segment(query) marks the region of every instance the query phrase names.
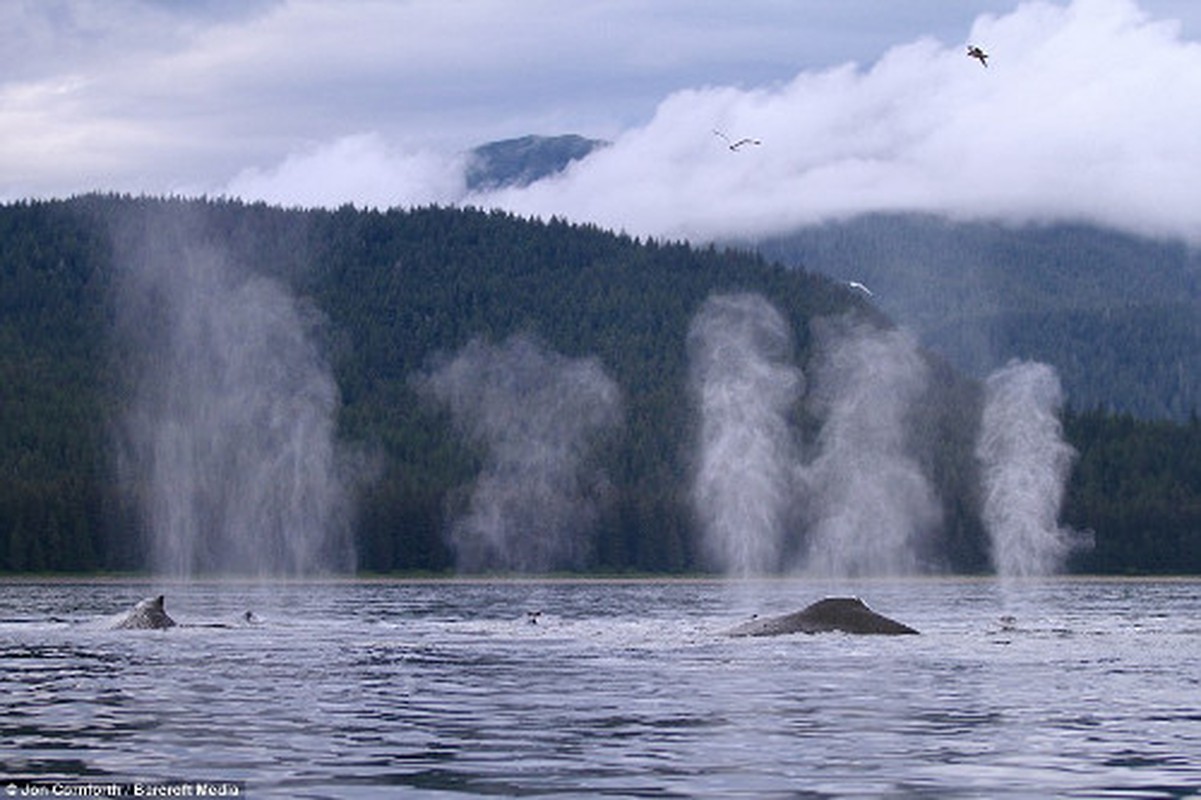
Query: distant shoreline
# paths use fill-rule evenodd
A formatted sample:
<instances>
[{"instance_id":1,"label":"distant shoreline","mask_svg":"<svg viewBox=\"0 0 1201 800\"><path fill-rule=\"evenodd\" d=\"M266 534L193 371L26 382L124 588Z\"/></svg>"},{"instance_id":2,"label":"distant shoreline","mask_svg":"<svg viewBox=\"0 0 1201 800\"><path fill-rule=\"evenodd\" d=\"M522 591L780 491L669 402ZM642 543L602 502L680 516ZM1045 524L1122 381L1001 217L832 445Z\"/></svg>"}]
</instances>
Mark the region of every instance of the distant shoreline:
<instances>
[{"instance_id":1,"label":"distant shoreline","mask_svg":"<svg viewBox=\"0 0 1201 800\"><path fill-rule=\"evenodd\" d=\"M639 574L635 575L588 574L572 575L551 574L541 575L471 575L385 574L371 573L301 577L272 576L266 577L230 575L189 577L159 576L138 573L122 574L49 574L16 573L0 575L0 584L61 584L206 585L321 585L325 584L470 585L499 584L585 585L624 584L713 584L794 583L821 586L840 585L951 582L974 583L1002 582L998 576L989 574L952 574L842 578L786 575L739 578L716 575ZM1004 579L1009 583L1032 585L1049 581L1124 583L1186 583L1201 582L1201 574L1156 574L1124 575L1073 573L1048 576Z\"/></svg>"}]
</instances>

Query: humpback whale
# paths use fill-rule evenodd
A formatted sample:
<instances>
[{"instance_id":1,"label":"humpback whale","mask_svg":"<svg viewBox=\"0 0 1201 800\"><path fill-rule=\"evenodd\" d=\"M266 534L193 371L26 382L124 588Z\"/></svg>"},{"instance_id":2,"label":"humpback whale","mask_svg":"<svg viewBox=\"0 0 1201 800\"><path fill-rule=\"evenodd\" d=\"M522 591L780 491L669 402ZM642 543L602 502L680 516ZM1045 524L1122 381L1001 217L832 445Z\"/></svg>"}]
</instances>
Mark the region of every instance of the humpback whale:
<instances>
[{"instance_id":1,"label":"humpback whale","mask_svg":"<svg viewBox=\"0 0 1201 800\"><path fill-rule=\"evenodd\" d=\"M795 633L806 633L841 632L855 634L868 634L891 635L918 634L917 630L875 612L857 597L829 597L818 601L797 612L781 616L762 619L753 619L728 631L730 636L771 636Z\"/></svg>"},{"instance_id":2,"label":"humpback whale","mask_svg":"<svg viewBox=\"0 0 1201 800\"><path fill-rule=\"evenodd\" d=\"M137 603L127 614L112 625L112 629L164 629L175 627L177 623L165 612L163 595L151 598L147 598Z\"/></svg>"},{"instance_id":3,"label":"humpback whale","mask_svg":"<svg viewBox=\"0 0 1201 800\"><path fill-rule=\"evenodd\" d=\"M165 599L162 594L139 602L128 612L111 623L108 627L114 630L145 629L166 629L174 627L187 628L230 628L262 625L264 621L248 609L234 620L228 621L178 623L166 613L164 605Z\"/></svg>"}]
</instances>

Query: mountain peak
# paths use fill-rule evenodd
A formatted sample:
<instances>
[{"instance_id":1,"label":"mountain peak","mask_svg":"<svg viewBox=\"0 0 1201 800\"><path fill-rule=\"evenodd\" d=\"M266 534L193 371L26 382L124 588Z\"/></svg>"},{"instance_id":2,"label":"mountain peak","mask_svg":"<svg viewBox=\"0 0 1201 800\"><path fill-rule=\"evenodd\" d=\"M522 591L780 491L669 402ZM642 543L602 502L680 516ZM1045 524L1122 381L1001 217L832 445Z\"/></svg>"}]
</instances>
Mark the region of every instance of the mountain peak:
<instances>
[{"instance_id":1,"label":"mountain peak","mask_svg":"<svg viewBox=\"0 0 1201 800\"><path fill-rule=\"evenodd\" d=\"M530 135L487 143L473 149L465 177L469 191L484 191L512 187L523 187L564 170L571 162L584 158L597 149L609 145L606 141L588 138L574 134L553 136Z\"/></svg>"}]
</instances>

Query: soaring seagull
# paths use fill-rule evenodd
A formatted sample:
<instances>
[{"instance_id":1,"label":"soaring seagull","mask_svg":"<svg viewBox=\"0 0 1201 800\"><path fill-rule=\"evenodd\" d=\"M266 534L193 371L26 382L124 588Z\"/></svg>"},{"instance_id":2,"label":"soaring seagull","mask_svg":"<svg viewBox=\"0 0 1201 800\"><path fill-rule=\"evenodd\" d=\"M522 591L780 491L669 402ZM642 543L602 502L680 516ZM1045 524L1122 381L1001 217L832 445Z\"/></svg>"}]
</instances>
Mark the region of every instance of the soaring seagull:
<instances>
[{"instance_id":1,"label":"soaring seagull","mask_svg":"<svg viewBox=\"0 0 1201 800\"><path fill-rule=\"evenodd\" d=\"M757 146L763 144L760 140L752 138L742 138L736 141L732 141L726 134L714 128L713 133L723 139L727 144L729 150L733 151L737 151L742 147L748 145L753 145Z\"/></svg>"},{"instance_id":2,"label":"soaring seagull","mask_svg":"<svg viewBox=\"0 0 1201 800\"><path fill-rule=\"evenodd\" d=\"M860 291L869 296L874 296L874 293L862 283L857 281L848 281L846 285L850 288Z\"/></svg>"},{"instance_id":3,"label":"soaring seagull","mask_svg":"<svg viewBox=\"0 0 1201 800\"><path fill-rule=\"evenodd\" d=\"M974 45L967 45L967 56L969 57L978 59L983 66L987 68L987 61L988 55L981 47Z\"/></svg>"}]
</instances>

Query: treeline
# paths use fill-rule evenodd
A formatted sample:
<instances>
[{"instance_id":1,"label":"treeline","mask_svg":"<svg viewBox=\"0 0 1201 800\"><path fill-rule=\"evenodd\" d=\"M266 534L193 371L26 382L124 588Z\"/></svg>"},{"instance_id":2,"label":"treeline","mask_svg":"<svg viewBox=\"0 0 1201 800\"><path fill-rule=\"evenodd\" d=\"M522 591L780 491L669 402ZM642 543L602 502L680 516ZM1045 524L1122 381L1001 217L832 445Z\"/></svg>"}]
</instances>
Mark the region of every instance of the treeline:
<instances>
[{"instance_id":1,"label":"treeline","mask_svg":"<svg viewBox=\"0 0 1201 800\"><path fill-rule=\"evenodd\" d=\"M446 542L449 494L472 480L481 457L453 435L446 413L419 397L411 379L439 354L453 354L477 336L497 343L516 333L530 334L566 357L596 356L623 391L623 428L599 454L613 490L594 531L589 570L681 573L705 568L686 492L695 422L688 400L686 336L690 320L711 293L741 291L761 292L783 313L796 336L797 363L808 361L810 320L849 313L886 325L860 295L820 276L770 263L756 254L643 240L556 220L542 222L477 210L288 210L236 202L88 196L65 201L18 203L0 208L0 571L137 570L145 567L145 524L112 447L113 430L130 400L122 343L116 335L119 273L133 251L146 258L148 237L167 259L191 247L208 247L249 272L276 278L323 315L323 346L340 389L339 437L378 456L378 470L356 502L358 565L363 571L448 570L454 561ZM1067 523L1097 530L1098 547L1074 561L1076 568L1103 571L1201 571L1197 529L1185 509L1198 507L1196 424L1141 423L1097 413L1069 417L1067 431L1081 453L1067 502ZM917 454L942 499L944 525L923 556L933 569L987 570L987 544L978 519L972 446L978 387L932 359L933 381L913 423ZM1132 451L1159 453L1167 471L1154 480L1128 459Z\"/></svg>"},{"instance_id":2,"label":"treeline","mask_svg":"<svg viewBox=\"0 0 1201 800\"><path fill-rule=\"evenodd\" d=\"M1114 415L1098 410L1069 414L1065 419L1065 433L1079 453L1065 503L1064 521L1075 528L1095 530L1096 547L1073 558L1073 567L1084 572L1128 574L1149 573L1201 573L1201 422L1194 416L1186 424L1167 421L1140 421L1127 414Z\"/></svg>"}]
</instances>

